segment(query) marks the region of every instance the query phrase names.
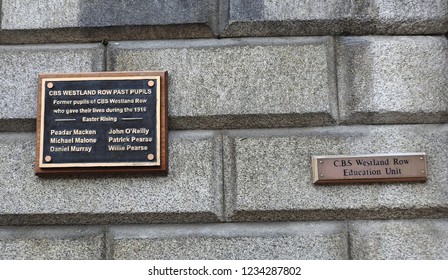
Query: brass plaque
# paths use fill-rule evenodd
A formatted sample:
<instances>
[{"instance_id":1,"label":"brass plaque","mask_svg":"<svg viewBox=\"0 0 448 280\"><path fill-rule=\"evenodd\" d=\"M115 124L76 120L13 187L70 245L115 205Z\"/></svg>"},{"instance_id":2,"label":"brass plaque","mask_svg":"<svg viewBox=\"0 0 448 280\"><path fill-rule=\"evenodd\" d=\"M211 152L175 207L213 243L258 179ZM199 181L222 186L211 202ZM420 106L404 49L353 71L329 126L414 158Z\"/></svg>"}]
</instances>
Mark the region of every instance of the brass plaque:
<instances>
[{"instance_id":1,"label":"brass plaque","mask_svg":"<svg viewBox=\"0 0 448 280\"><path fill-rule=\"evenodd\" d=\"M427 177L426 153L406 153L402 154L385 154L367 155L345 156L312 156L312 169L313 183L317 184L334 183L371 182L415 181L426 181Z\"/></svg>"},{"instance_id":2,"label":"brass plaque","mask_svg":"<svg viewBox=\"0 0 448 280\"><path fill-rule=\"evenodd\" d=\"M35 171L37 175L56 174L135 172L167 174L167 72L106 72L102 73L54 74L39 74L36 160Z\"/></svg>"}]
</instances>

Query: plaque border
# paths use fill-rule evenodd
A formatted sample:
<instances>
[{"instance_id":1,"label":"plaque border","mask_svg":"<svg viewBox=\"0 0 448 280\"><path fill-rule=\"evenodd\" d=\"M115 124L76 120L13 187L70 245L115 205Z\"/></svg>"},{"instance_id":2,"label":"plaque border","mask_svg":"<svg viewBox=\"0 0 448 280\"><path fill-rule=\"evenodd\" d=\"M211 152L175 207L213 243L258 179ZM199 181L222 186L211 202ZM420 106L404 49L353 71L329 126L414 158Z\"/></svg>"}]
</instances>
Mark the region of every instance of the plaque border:
<instances>
[{"instance_id":1,"label":"plaque border","mask_svg":"<svg viewBox=\"0 0 448 280\"><path fill-rule=\"evenodd\" d=\"M56 73L58 74L43 73L38 75L38 110L36 124L36 149L35 174L41 176L55 174L63 174L67 175L74 174L83 174L98 173L102 174L123 173L146 173L166 175L168 172L168 151L167 147L168 139L168 103L167 92L168 88L167 79L168 75L167 71L137 71L133 72L100 72L78 73ZM47 164L41 164L43 157L42 151L43 147L44 106L44 101L42 95L45 94L45 81L56 81L111 80L130 80L147 79L145 78L158 79L157 95L157 108L158 120L156 125L158 128L157 132L159 140L156 148L158 161L145 163L137 162L107 163L102 162L96 163L64 163L50 164L51 166Z\"/></svg>"},{"instance_id":2,"label":"plaque border","mask_svg":"<svg viewBox=\"0 0 448 280\"><path fill-rule=\"evenodd\" d=\"M414 153L389 153L391 154L384 153L374 154L352 155L325 155L313 156L311 157L312 173L312 182L315 184L331 184L354 183L372 183L395 182L423 182L427 180L428 173L427 168L427 157L426 153L422 152L416 152ZM421 176L397 177L373 178L354 178L322 179L319 175L319 160L333 159L337 158L338 159L365 158L384 157L392 157L395 156L411 156L422 157L424 162L423 166L424 172Z\"/></svg>"}]
</instances>

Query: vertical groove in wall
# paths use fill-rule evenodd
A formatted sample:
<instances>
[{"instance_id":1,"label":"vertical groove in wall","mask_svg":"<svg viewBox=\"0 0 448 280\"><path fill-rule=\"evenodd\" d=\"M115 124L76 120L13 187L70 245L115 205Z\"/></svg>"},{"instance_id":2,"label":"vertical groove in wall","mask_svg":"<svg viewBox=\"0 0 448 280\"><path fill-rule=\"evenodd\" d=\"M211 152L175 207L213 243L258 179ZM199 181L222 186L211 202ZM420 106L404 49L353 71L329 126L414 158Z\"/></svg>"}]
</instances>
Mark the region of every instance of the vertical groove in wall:
<instances>
[{"instance_id":1,"label":"vertical groove in wall","mask_svg":"<svg viewBox=\"0 0 448 280\"><path fill-rule=\"evenodd\" d=\"M220 157L221 163L221 195L222 193L221 202L222 207L221 210L222 218L224 222L228 221L226 213L227 212L226 207L226 201L225 182L225 170L224 165L225 167L224 150L224 137L222 132L221 131L219 132L220 136L220 144L221 144L220 148L221 158Z\"/></svg>"},{"instance_id":2,"label":"vertical groove in wall","mask_svg":"<svg viewBox=\"0 0 448 280\"><path fill-rule=\"evenodd\" d=\"M211 208L214 210L220 221L223 221L225 216L224 190L223 183L224 183L223 178L224 175L223 170L223 140L222 133L218 131L219 132L215 132L215 136L213 142L213 151L212 166L213 164L212 173L211 183L213 186L213 196L210 200L212 203Z\"/></svg>"},{"instance_id":3,"label":"vertical groove in wall","mask_svg":"<svg viewBox=\"0 0 448 280\"><path fill-rule=\"evenodd\" d=\"M103 49L103 71L108 71L108 55L109 45L108 41L104 40L102 41Z\"/></svg>"},{"instance_id":4,"label":"vertical groove in wall","mask_svg":"<svg viewBox=\"0 0 448 280\"><path fill-rule=\"evenodd\" d=\"M110 233L109 227L107 226L103 226L103 259L106 260L112 260L113 258L113 238Z\"/></svg>"},{"instance_id":5,"label":"vertical groove in wall","mask_svg":"<svg viewBox=\"0 0 448 280\"><path fill-rule=\"evenodd\" d=\"M337 47L338 43L338 39L337 35L332 37L333 47L333 73L335 89L335 102L337 118L336 121L336 125L340 125L340 114L339 97L339 93L338 72L338 64L337 66L338 58L338 51Z\"/></svg>"},{"instance_id":6,"label":"vertical groove in wall","mask_svg":"<svg viewBox=\"0 0 448 280\"><path fill-rule=\"evenodd\" d=\"M236 154L235 156L236 150L235 139L231 137L227 136L225 141L229 141L225 145L227 149L223 158L224 160L228 160L226 168L223 164L224 172L224 185L223 185L225 193L225 221L231 221L230 217L232 214L235 203L236 195L235 196L236 188L236 178L237 174L236 167ZM227 156L227 158L224 157Z\"/></svg>"},{"instance_id":7,"label":"vertical groove in wall","mask_svg":"<svg viewBox=\"0 0 448 280\"><path fill-rule=\"evenodd\" d=\"M211 28L215 37L219 36L219 0L208 0L208 4L209 8L208 7L209 18L208 20Z\"/></svg>"},{"instance_id":8,"label":"vertical groove in wall","mask_svg":"<svg viewBox=\"0 0 448 280\"><path fill-rule=\"evenodd\" d=\"M350 229L350 225L349 220L344 221L346 222L347 234L347 255L349 260L352 260L353 259L351 253L351 244Z\"/></svg>"},{"instance_id":9,"label":"vertical groove in wall","mask_svg":"<svg viewBox=\"0 0 448 280\"><path fill-rule=\"evenodd\" d=\"M107 258L107 248L106 231L107 230L106 226L102 226L101 228L102 234L102 245L101 258L102 260L106 260Z\"/></svg>"},{"instance_id":10,"label":"vertical groove in wall","mask_svg":"<svg viewBox=\"0 0 448 280\"><path fill-rule=\"evenodd\" d=\"M218 26L217 33L217 37L220 38L224 30L229 23L230 14L230 0L219 0L218 8L217 23L217 28Z\"/></svg>"},{"instance_id":11,"label":"vertical groove in wall","mask_svg":"<svg viewBox=\"0 0 448 280\"><path fill-rule=\"evenodd\" d=\"M0 0L0 33L2 29L2 23L3 13L3 9L2 0Z\"/></svg>"}]
</instances>

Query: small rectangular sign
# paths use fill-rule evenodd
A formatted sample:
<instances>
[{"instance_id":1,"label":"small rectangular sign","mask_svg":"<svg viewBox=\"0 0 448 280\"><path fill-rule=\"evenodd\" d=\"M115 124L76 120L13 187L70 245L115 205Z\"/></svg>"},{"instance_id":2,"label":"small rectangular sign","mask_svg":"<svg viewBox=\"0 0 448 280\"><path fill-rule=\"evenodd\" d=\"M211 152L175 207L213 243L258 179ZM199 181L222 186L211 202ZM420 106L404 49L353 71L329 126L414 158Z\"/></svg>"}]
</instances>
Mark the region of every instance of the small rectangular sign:
<instances>
[{"instance_id":1,"label":"small rectangular sign","mask_svg":"<svg viewBox=\"0 0 448 280\"><path fill-rule=\"evenodd\" d=\"M54 74L39 74L36 163L36 175L55 174L136 172L167 173L167 72L105 72L103 73Z\"/></svg>"},{"instance_id":2,"label":"small rectangular sign","mask_svg":"<svg viewBox=\"0 0 448 280\"><path fill-rule=\"evenodd\" d=\"M425 181L427 178L426 153L407 153L403 154L385 154L367 155L345 156L312 156L312 169L313 183L317 184L334 183L371 182L415 181Z\"/></svg>"}]
</instances>

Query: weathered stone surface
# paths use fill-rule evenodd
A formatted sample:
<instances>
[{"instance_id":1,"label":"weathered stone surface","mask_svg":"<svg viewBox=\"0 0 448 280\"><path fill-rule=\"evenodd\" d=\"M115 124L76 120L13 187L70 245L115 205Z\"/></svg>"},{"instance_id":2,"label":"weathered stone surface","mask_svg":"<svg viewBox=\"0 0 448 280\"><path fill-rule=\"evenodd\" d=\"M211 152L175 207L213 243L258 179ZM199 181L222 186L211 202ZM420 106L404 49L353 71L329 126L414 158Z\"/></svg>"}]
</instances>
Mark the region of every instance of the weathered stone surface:
<instances>
[{"instance_id":1,"label":"weathered stone surface","mask_svg":"<svg viewBox=\"0 0 448 280\"><path fill-rule=\"evenodd\" d=\"M393 123L441 123L448 122L448 40L444 37L380 37L344 37L340 39L338 46L338 80L340 115L343 123L365 123L370 124Z\"/></svg>"},{"instance_id":2,"label":"weathered stone surface","mask_svg":"<svg viewBox=\"0 0 448 280\"><path fill-rule=\"evenodd\" d=\"M349 223L351 248L350 252L353 259L423 259L427 260L434 259L441 259L446 260L448 257L448 220L443 219L441 220L405 220L373 221L358 221Z\"/></svg>"},{"instance_id":3,"label":"weathered stone surface","mask_svg":"<svg viewBox=\"0 0 448 280\"><path fill-rule=\"evenodd\" d=\"M246 1L230 0L228 6L221 8L230 11L226 14L221 12L221 21L220 30L223 36L228 37L237 36L276 36L287 35L291 36L298 35L326 35L339 34L356 30L359 34L375 32L372 23L373 19L370 10L370 4L364 1L339 1L335 0L327 1L320 0L316 1L298 1L290 0L284 1L274 0Z\"/></svg>"},{"instance_id":4,"label":"weathered stone surface","mask_svg":"<svg viewBox=\"0 0 448 280\"><path fill-rule=\"evenodd\" d=\"M62 1L64 2L54 0L46 1L41 0L33 1L2 0L2 12L1 25L2 29L27 29L50 28L73 27L77 26L79 21L78 16L81 12L81 8L79 4L83 0L74 0ZM96 16L102 16L103 13L98 12Z\"/></svg>"},{"instance_id":5,"label":"weathered stone surface","mask_svg":"<svg viewBox=\"0 0 448 280\"><path fill-rule=\"evenodd\" d=\"M131 1L125 0L103 1L77 0L60 1L54 0L38 0L34 1L4 0L2 4L2 12L1 27L9 37L2 40L18 40L39 41L38 36L47 34L46 42L63 41L80 41L104 39L108 40L113 39L118 40L126 35L135 39L195 37L212 37L216 31L217 5L216 0L174 0L170 1L152 0L135 0ZM138 27L132 31L126 28L131 26ZM15 37L10 31L17 32L19 36ZM57 32L57 29L63 29L64 33ZM25 32L28 30L35 30L39 32ZM20 34L24 37L28 36L30 38L20 38ZM174 30L173 26L182 32ZM98 32L100 27L102 32Z\"/></svg>"},{"instance_id":6,"label":"weathered stone surface","mask_svg":"<svg viewBox=\"0 0 448 280\"><path fill-rule=\"evenodd\" d=\"M0 216L0 224L60 224L83 223L89 224L100 223L130 223L203 222L218 221L222 215L222 192L221 141L220 136L212 132L172 132L169 136L169 176L136 175L128 176L124 175L111 177L95 175L82 177L65 177L39 178L34 175L33 167L35 152L35 134L2 134L0 138Z\"/></svg>"},{"instance_id":7,"label":"weathered stone surface","mask_svg":"<svg viewBox=\"0 0 448 280\"><path fill-rule=\"evenodd\" d=\"M62 2L55 0L38 0L25 2L17 0L2 0L2 12L3 10L2 25L2 29L49 29L69 27L125 26L130 25L162 25L206 23L214 16L211 12L213 12L212 1L206 0L195 1L191 0L173 0L169 1L151 0L138 0L128 1L124 0L106 1L72 0L67 0Z\"/></svg>"},{"instance_id":8,"label":"weathered stone surface","mask_svg":"<svg viewBox=\"0 0 448 280\"><path fill-rule=\"evenodd\" d=\"M379 0L373 0L377 13L377 33L382 34L442 34L448 32L448 0L413 0L401 1Z\"/></svg>"},{"instance_id":9,"label":"weathered stone surface","mask_svg":"<svg viewBox=\"0 0 448 280\"><path fill-rule=\"evenodd\" d=\"M170 125L172 129L209 129L255 127L283 127L333 124L337 115L337 107L333 55L333 40L327 36L322 38L304 38L236 39L180 41L111 42L108 58L108 71L119 71L163 69L168 71L169 77L170 105L169 109Z\"/></svg>"},{"instance_id":10,"label":"weathered stone surface","mask_svg":"<svg viewBox=\"0 0 448 280\"><path fill-rule=\"evenodd\" d=\"M64 260L71 259L78 260L83 259L87 260L100 259L104 259L104 242L102 228L92 227L83 227L77 226L75 227L0 227L0 259L7 259L11 260L18 259L29 259L46 260L50 259L57 260Z\"/></svg>"},{"instance_id":11,"label":"weathered stone surface","mask_svg":"<svg viewBox=\"0 0 448 280\"><path fill-rule=\"evenodd\" d=\"M117 259L253 259L348 259L347 229L344 222L305 222L303 223L254 223L194 225L130 226L111 226L108 241L109 254L108 258Z\"/></svg>"},{"instance_id":12,"label":"weathered stone surface","mask_svg":"<svg viewBox=\"0 0 448 280\"><path fill-rule=\"evenodd\" d=\"M330 35L352 34L356 35L387 34L401 35L442 34L448 32L448 0L413 0L407 1L373 0L358 1L348 0L300 0L268 0L250 1L228 0L223 1L213 0L188 1L181 0L163 1L159 0L107 1L69 0L61 2L54 0L45 1L39 0L34 1L4 0L2 4L2 13L0 37L0 43L12 44L62 42L83 42L119 40L139 40L183 38L277 36Z\"/></svg>"},{"instance_id":13,"label":"weathered stone surface","mask_svg":"<svg viewBox=\"0 0 448 280\"><path fill-rule=\"evenodd\" d=\"M446 163L448 138L448 125L377 126L365 126L279 130L229 131L224 143L225 192L227 217L232 221L288 220L360 218L433 217L445 217L448 213L448 167ZM364 184L313 185L311 178L311 155L357 155L377 153L405 153L407 152L425 152L428 157L428 180L424 183L386 183Z\"/></svg>"},{"instance_id":14,"label":"weathered stone surface","mask_svg":"<svg viewBox=\"0 0 448 280\"><path fill-rule=\"evenodd\" d=\"M100 71L104 71L104 50L101 44L86 44L84 45L40 45L18 46L0 46L0 70L1 74L0 79L0 131L30 131L33 129L37 112L38 73L70 73Z\"/></svg>"},{"instance_id":15,"label":"weathered stone surface","mask_svg":"<svg viewBox=\"0 0 448 280\"><path fill-rule=\"evenodd\" d=\"M378 0L359 1L319 0L309 1L279 0L242 1L236 0L228 0L221 4L220 23L220 31L222 35L227 37L252 36L310 35L336 35L346 33L361 35L366 34L442 34L448 31L448 0L442 0L422 0L402 1Z\"/></svg>"}]
</instances>

